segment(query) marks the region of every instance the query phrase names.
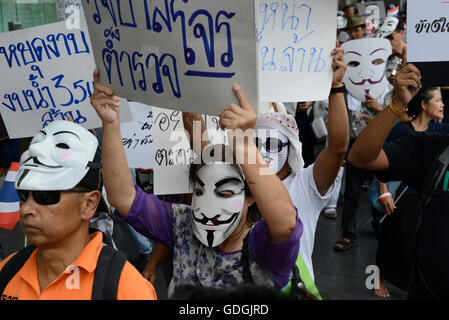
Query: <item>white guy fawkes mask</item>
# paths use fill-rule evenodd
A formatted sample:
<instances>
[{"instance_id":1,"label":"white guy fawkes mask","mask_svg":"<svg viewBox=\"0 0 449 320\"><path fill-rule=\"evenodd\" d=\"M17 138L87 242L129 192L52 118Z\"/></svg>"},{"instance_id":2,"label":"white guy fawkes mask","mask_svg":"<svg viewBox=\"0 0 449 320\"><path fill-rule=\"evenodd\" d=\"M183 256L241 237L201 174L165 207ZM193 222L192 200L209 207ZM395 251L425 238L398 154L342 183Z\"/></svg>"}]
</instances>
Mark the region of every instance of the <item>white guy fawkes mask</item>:
<instances>
[{"instance_id":1,"label":"white guy fawkes mask","mask_svg":"<svg viewBox=\"0 0 449 320\"><path fill-rule=\"evenodd\" d=\"M256 137L255 141L261 155L267 163L271 170L276 174L282 169L286 162L288 158L289 148L288 149L289 140L287 136L277 130L270 128L262 126L258 126L256 129ZM279 147L281 149L279 152Z\"/></svg>"},{"instance_id":2,"label":"white guy fawkes mask","mask_svg":"<svg viewBox=\"0 0 449 320\"><path fill-rule=\"evenodd\" d=\"M386 77L386 68L388 59L392 52L391 42L386 39L374 38L362 39L345 42L342 46L345 51L345 60L348 66L343 81L349 93L362 102L366 101L367 94L377 99L384 93L388 86L388 81Z\"/></svg>"},{"instance_id":3,"label":"white guy fawkes mask","mask_svg":"<svg viewBox=\"0 0 449 320\"><path fill-rule=\"evenodd\" d=\"M380 38L384 38L391 34L392 32L396 30L397 26L398 26L399 20L395 17L387 16L384 20L379 28L377 32L376 37Z\"/></svg>"},{"instance_id":4,"label":"white guy fawkes mask","mask_svg":"<svg viewBox=\"0 0 449 320\"><path fill-rule=\"evenodd\" d=\"M209 247L215 247L219 245L229 237L233 233L240 221L244 204L245 196L244 190L245 186L244 182L236 168L229 164L220 163L206 164L198 170L195 185L194 194L192 200L193 227L195 235L200 242Z\"/></svg>"},{"instance_id":5,"label":"white guy fawkes mask","mask_svg":"<svg viewBox=\"0 0 449 320\"><path fill-rule=\"evenodd\" d=\"M16 189L29 190L42 190L46 191L57 190L67 190L72 188L80 182L89 170L88 163L94 159L98 144L98 140L94 135L84 128L78 125L68 121L57 120L51 123L40 131L32 140L28 150L22 154L18 173L15 185Z\"/></svg>"}]
</instances>

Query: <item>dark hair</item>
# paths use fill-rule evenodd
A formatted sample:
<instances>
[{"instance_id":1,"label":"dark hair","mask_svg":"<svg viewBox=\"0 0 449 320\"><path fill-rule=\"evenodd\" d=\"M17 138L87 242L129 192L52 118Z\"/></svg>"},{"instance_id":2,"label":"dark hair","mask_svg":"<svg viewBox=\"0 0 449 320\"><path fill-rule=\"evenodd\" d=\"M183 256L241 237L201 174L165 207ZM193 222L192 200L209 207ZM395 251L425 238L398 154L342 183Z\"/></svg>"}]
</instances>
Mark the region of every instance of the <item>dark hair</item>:
<instances>
[{"instance_id":1,"label":"dark hair","mask_svg":"<svg viewBox=\"0 0 449 320\"><path fill-rule=\"evenodd\" d=\"M422 102L429 103L429 102L433 97L433 91L435 91L439 89L436 87L422 87L409 103L407 107L408 107L408 109L407 113L410 117L415 118L421 113L422 109Z\"/></svg>"},{"instance_id":2,"label":"dark hair","mask_svg":"<svg viewBox=\"0 0 449 320\"><path fill-rule=\"evenodd\" d=\"M405 29L404 24L402 20L398 18L398 23L395 30L397 32L404 31Z\"/></svg>"},{"instance_id":3,"label":"dark hair","mask_svg":"<svg viewBox=\"0 0 449 320\"><path fill-rule=\"evenodd\" d=\"M203 150L203 155L207 154L214 158L214 160L229 164L233 166L238 172L240 176L244 182L245 188L244 186L245 197L252 197L252 195L248 185L244 177L241 167L237 164L232 150L229 146L222 144L210 144ZM201 168L207 164L202 161L199 163L194 163L190 165L189 172L189 181L192 187L194 187L196 182L198 172ZM247 217L246 221L251 224L255 223L261 219L261 216L256 204L256 202L248 208ZM232 163L228 162L229 159L232 159ZM215 155L216 151L218 151L218 155Z\"/></svg>"}]
</instances>

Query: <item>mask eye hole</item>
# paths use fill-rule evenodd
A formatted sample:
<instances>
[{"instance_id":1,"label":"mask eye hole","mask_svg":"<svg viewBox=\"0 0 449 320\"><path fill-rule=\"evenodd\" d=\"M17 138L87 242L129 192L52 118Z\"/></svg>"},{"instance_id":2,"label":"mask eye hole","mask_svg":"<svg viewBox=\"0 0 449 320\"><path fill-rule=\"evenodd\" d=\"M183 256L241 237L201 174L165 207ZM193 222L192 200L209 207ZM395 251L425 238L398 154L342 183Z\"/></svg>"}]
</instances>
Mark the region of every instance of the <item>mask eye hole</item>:
<instances>
[{"instance_id":1,"label":"mask eye hole","mask_svg":"<svg viewBox=\"0 0 449 320\"><path fill-rule=\"evenodd\" d=\"M70 148L67 144L63 143L59 143L55 146L62 149L70 149Z\"/></svg>"},{"instance_id":2,"label":"mask eye hole","mask_svg":"<svg viewBox=\"0 0 449 320\"><path fill-rule=\"evenodd\" d=\"M225 190L223 191L217 191L217 195L223 198L229 198L233 196L234 196L234 192L230 190Z\"/></svg>"},{"instance_id":3,"label":"mask eye hole","mask_svg":"<svg viewBox=\"0 0 449 320\"><path fill-rule=\"evenodd\" d=\"M360 64L360 62L356 61L352 61L348 63L348 66L353 67L358 67Z\"/></svg>"},{"instance_id":4,"label":"mask eye hole","mask_svg":"<svg viewBox=\"0 0 449 320\"><path fill-rule=\"evenodd\" d=\"M379 58L374 60L373 59L372 64L376 65L380 65L384 63L385 61L383 59Z\"/></svg>"},{"instance_id":5,"label":"mask eye hole","mask_svg":"<svg viewBox=\"0 0 449 320\"><path fill-rule=\"evenodd\" d=\"M203 191L201 189L197 188L195 190L195 195L198 197L203 195Z\"/></svg>"}]
</instances>

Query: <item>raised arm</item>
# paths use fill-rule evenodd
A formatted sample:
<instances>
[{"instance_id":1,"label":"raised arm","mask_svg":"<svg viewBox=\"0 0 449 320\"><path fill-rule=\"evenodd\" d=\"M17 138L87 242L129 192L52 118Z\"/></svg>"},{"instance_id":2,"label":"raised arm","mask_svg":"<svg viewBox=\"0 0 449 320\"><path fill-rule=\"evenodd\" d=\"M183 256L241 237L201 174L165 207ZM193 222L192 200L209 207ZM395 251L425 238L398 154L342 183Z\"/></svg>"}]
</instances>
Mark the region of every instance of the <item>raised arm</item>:
<instances>
[{"instance_id":1,"label":"raised arm","mask_svg":"<svg viewBox=\"0 0 449 320\"><path fill-rule=\"evenodd\" d=\"M134 187L132 178L125 155L120 128L120 99L114 95L114 92L108 87L100 85L99 80L99 70L94 70L94 81L95 89L90 99L92 105L101 119L103 128L102 152L103 172L104 185L107 193L108 199L112 206L116 208L120 215L124 217L129 213L136 194Z\"/></svg>"},{"instance_id":2,"label":"raised arm","mask_svg":"<svg viewBox=\"0 0 449 320\"><path fill-rule=\"evenodd\" d=\"M232 104L225 108L220 114L220 127L228 129L228 135L233 136L234 146L234 152L237 160L242 159L238 162L242 168L248 185L259 210L268 225L270 238L274 242L280 243L289 239L296 225L296 211L294 207L289 194L279 178L272 172L260 154L258 149L254 143L254 134L253 129L257 120L257 116L252 107L244 92L238 85L234 85L233 90L239 101L240 106Z\"/></svg>"},{"instance_id":3,"label":"raised arm","mask_svg":"<svg viewBox=\"0 0 449 320\"><path fill-rule=\"evenodd\" d=\"M349 144L349 123L347 111L343 93L330 93L329 100L328 129L328 145L318 156L313 169L314 179L318 190L321 195L325 195L337 176ZM340 48L335 48L332 53L333 57L333 63L332 67L334 71L333 77L332 88L338 88L343 86L342 82L347 66L344 60L344 49Z\"/></svg>"},{"instance_id":4,"label":"raised arm","mask_svg":"<svg viewBox=\"0 0 449 320\"><path fill-rule=\"evenodd\" d=\"M191 149L197 154L200 154L208 144L208 140L206 132L206 126L203 117L199 114L192 113L188 112L182 112L183 120L183 124L188 136ZM194 150L199 147L197 146L201 146L201 150ZM194 141L195 139L200 139L195 144ZM201 133L201 136L198 134Z\"/></svg>"},{"instance_id":5,"label":"raised arm","mask_svg":"<svg viewBox=\"0 0 449 320\"><path fill-rule=\"evenodd\" d=\"M413 65L409 64L397 72L394 93L391 104L377 115L362 131L352 147L349 154L349 161L354 165L358 167L370 170L377 170L381 171L389 169L389 162L382 148L385 141L392 128L406 110L406 106L417 92L421 86L421 78L420 71Z\"/></svg>"}]
</instances>

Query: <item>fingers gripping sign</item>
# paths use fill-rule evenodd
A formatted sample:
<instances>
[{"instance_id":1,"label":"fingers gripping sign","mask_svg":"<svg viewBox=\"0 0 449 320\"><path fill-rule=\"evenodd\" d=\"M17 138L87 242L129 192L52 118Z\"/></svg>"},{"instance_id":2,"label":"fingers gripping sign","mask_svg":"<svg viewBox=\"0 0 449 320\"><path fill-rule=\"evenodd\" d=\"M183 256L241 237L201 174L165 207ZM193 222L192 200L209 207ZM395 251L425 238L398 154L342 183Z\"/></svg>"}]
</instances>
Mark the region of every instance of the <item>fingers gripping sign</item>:
<instances>
[{"instance_id":1,"label":"fingers gripping sign","mask_svg":"<svg viewBox=\"0 0 449 320\"><path fill-rule=\"evenodd\" d=\"M347 68L347 65L344 58L344 49L340 47L339 43L337 41L337 45L336 47L331 53L333 57L332 67L333 73L332 87L333 86L337 86L341 85L344 76Z\"/></svg>"},{"instance_id":2,"label":"fingers gripping sign","mask_svg":"<svg viewBox=\"0 0 449 320\"><path fill-rule=\"evenodd\" d=\"M253 129L256 123L257 119L257 115L254 111L250 102L243 90L238 84L234 84L233 89L234 93L239 101L240 106L235 104L231 104L224 109L219 113L220 119L220 127L223 129L231 129L233 130L240 129L245 132L248 129Z\"/></svg>"},{"instance_id":3,"label":"fingers gripping sign","mask_svg":"<svg viewBox=\"0 0 449 320\"><path fill-rule=\"evenodd\" d=\"M412 64L408 64L397 72L395 77L396 79L393 99L396 106L399 107L405 107L416 94L422 86L421 81L421 75L419 70Z\"/></svg>"},{"instance_id":4,"label":"fingers gripping sign","mask_svg":"<svg viewBox=\"0 0 449 320\"><path fill-rule=\"evenodd\" d=\"M98 69L95 69L93 74L95 90L90 99L91 104L94 108L103 123L111 123L117 121L119 121L120 117L120 99L116 96L114 94L113 90L108 87L104 86L100 84L100 75Z\"/></svg>"},{"instance_id":5,"label":"fingers gripping sign","mask_svg":"<svg viewBox=\"0 0 449 320\"><path fill-rule=\"evenodd\" d=\"M249 100L240 85L234 84L233 89L235 95L239 101L239 105L235 104L230 104L219 113L220 119L219 124L222 129L227 129L228 139L233 142L233 147L235 156L238 163L255 163L255 158L256 154L251 154L251 157L245 160L245 154L254 143L254 128L257 121L257 115L253 109Z\"/></svg>"}]
</instances>

